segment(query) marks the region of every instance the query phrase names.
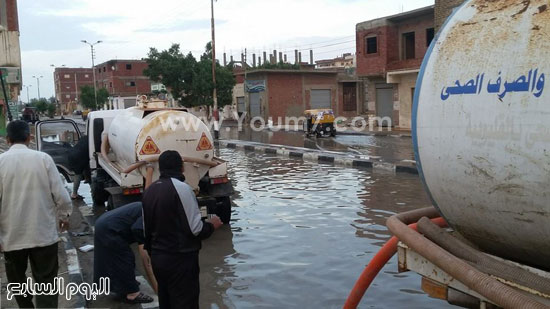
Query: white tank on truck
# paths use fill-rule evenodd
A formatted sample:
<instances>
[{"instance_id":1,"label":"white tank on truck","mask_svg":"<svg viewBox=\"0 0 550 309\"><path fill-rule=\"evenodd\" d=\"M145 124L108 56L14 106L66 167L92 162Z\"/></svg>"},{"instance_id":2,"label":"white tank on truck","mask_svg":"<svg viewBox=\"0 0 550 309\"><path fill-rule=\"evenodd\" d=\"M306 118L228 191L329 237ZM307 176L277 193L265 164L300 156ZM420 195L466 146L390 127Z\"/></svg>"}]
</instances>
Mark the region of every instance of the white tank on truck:
<instances>
[{"instance_id":1,"label":"white tank on truck","mask_svg":"<svg viewBox=\"0 0 550 309\"><path fill-rule=\"evenodd\" d=\"M434 204L452 227L469 240L488 252L546 269L550 268L550 90L545 85L550 73L550 2L541 0L521 1L504 1L470 0L458 8L447 21L432 44L423 62L417 83L413 111L413 143L419 171Z\"/></svg>"},{"instance_id":2,"label":"white tank on truck","mask_svg":"<svg viewBox=\"0 0 550 309\"><path fill-rule=\"evenodd\" d=\"M136 106L127 109L96 111L89 113L86 128L89 152L91 175L91 191L94 204L103 205L107 202L110 209L133 201L140 200L145 186L146 164L151 163L154 167L153 181L159 178L158 159L162 151L171 150L178 151L184 160L184 175L187 183L198 192L198 201L204 216L210 213L217 214L224 223L228 223L231 215L230 195L234 192L227 174L227 162L215 157L214 141L206 124L199 118L188 112L183 108L169 108L166 101L149 99L145 96L138 96ZM67 119L43 121L37 125L37 142L39 150L47 152L54 158L60 171L70 183L73 174L67 160L68 154L81 137L80 130L74 121Z\"/></svg>"}]
</instances>

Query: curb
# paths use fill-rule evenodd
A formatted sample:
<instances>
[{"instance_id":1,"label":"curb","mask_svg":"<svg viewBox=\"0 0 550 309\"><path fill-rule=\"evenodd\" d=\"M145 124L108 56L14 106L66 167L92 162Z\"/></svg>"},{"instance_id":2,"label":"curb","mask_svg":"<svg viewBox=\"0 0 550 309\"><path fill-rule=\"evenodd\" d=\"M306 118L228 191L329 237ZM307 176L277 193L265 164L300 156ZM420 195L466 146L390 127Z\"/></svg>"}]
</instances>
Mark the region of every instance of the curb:
<instances>
[{"instance_id":1,"label":"curb","mask_svg":"<svg viewBox=\"0 0 550 309\"><path fill-rule=\"evenodd\" d=\"M78 256L77 250L72 243L69 233L66 231L62 233L62 239L64 243L64 247L66 255L69 280L72 283L79 285L83 283L83 277L80 266ZM86 301L84 297L81 293L78 293L72 297L76 298L75 308L86 308Z\"/></svg>"},{"instance_id":2,"label":"curb","mask_svg":"<svg viewBox=\"0 0 550 309\"><path fill-rule=\"evenodd\" d=\"M266 144L252 144L242 141L233 141L220 140L215 142L218 146L223 146L230 149L235 149L247 152L256 152L268 154L273 154L282 157L300 159L304 161L313 162L320 164L326 164L336 166L343 166L361 169L371 169L380 171L418 175L418 171L415 165L405 165L380 162L374 162L370 160L359 159L343 155L332 154L328 154L320 152L297 149L290 150L282 146Z\"/></svg>"},{"instance_id":3,"label":"curb","mask_svg":"<svg viewBox=\"0 0 550 309\"><path fill-rule=\"evenodd\" d=\"M353 129L343 131L338 131L335 135L356 136L368 136L385 137L408 138L412 138L412 135L406 131L402 132L396 131L390 131L388 134L388 131L377 131L379 132L371 131L364 132L358 131L353 131ZM288 130L283 129L277 130L273 130L266 127L265 131L270 132L279 132L281 131L286 132L301 133L305 132L301 129L299 130L292 130L288 129Z\"/></svg>"}]
</instances>

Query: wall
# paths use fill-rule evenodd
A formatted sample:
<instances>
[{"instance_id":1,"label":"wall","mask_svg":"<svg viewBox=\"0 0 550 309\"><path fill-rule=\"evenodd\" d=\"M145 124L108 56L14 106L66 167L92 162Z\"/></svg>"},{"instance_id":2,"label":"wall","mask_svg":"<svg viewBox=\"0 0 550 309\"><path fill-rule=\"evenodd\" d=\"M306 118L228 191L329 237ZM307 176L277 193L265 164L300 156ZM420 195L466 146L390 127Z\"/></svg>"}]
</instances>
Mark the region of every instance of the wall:
<instances>
[{"instance_id":1,"label":"wall","mask_svg":"<svg viewBox=\"0 0 550 309\"><path fill-rule=\"evenodd\" d=\"M435 0L435 18L434 16L435 31L437 32L443 24L447 18L452 12L453 8L458 6L464 2L464 0Z\"/></svg>"},{"instance_id":2,"label":"wall","mask_svg":"<svg viewBox=\"0 0 550 309\"><path fill-rule=\"evenodd\" d=\"M386 64L395 58L395 56L392 52L395 48L394 44L389 42L388 38L395 35L395 29L389 26L385 25L369 29L359 28L356 34L356 65L357 75L364 76L383 75L386 71ZM372 35L376 35L378 39L378 52L375 54L366 54L366 37L367 37Z\"/></svg>"},{"instance_id":3,"label":"wall","mask_svg":"<svg viewBox=\"0 0 550 309\"><path fill-rule=\"evenodd\" d=\"M389 19L379 19L361 23L356 26L356 50L357 76L384 76L387 71L412 68L416 68L420 66L423 57L427 49L427 44L426 29L433 28L434 18L433 14L428 11L421 16L408 18L401 16L398 21L394 22ZM402 47L402 33L415 32L415 59L403 60L401 55ZM366 38L375 34L378 39L378 52L375 54L366 54Z\"/></svg>"},{"instance_id":4,"label":"wall","mask_svg":"<svg viewBox=\"0 0 550 309\"><path fill-rule=\"evenodd\" d=\"M400 23L397 27L397 35L395 38L398 52L396 61L388 63L387 71L395 70L416 69L420 67L425 54L428 48L427 41L427 35L426 30L429 28L433 28L433 15L428 15L420 19L414 19ZM400 57L400 53L403 49L402 34L410 32L415 32L415 58L405 60Z\"/></svg>"},{"instance_id":5,"label":"wall","mask_svg":"<svg viewBox=\"0 0 550 309\"><path fill-rule=\"evenodd\" d=\"M7 93L9 101L16 101L19 95L21 87L21 74L20 70L21 66L21 51L19 41L19 31L17 5L16 0L0 0L0 67L7 67L19 69L19 80L16 82L7 84ZM3 96L0 96L0 115L3 115L4 101ZM4 119L0 119L0 123L3 123ZM0 128L4 125L0 124Z\"/></svg>"},{"instance_id":6,"label":"wall","mask_svg":"<svg viewBox=\"0 0 550 309\"><path fill-rule=\"evenodd\" d=\"M414 73L412 74L407 74L402 76L399 84L398 85L399 119L399 128L409 130L411 129L412 115L412 106L413 104L412 91L415 87L418 74Z\"/></svg>"},{"instance_id":7,"label":"wall","mask_svg":"<svg viewBox=\"0 0 550 309\"><path fill-rule=\"evenodd\" d=\"M342 102L339 99L338 87L337 76L336 74L325 75L311 74L304 74L304 90L305 98L304 102L305 110L311 109L310 101L311 95L311 90L320 89L331 89L331 107L336 113L338 110L338 102ZM303 113L303 109L301 112Z\"/></svg>"},{"instance_id":8,"label":"wall","mask_svg":"<svg viewBox=\"0 0 550 309\"><path fill-rule=\"evenodd\" d=\"M267 106L268 117L272 117L273 123L277 125L279 116L283 121L286 116L292 117L293 116L298 117L302 115L304 110L303 93L302 91L303 85L302 75L294 73L269 73L267 76L267 81L266 85L268 89L266 94L267 98L263 103Z\"/></svg>"}]
</instances>

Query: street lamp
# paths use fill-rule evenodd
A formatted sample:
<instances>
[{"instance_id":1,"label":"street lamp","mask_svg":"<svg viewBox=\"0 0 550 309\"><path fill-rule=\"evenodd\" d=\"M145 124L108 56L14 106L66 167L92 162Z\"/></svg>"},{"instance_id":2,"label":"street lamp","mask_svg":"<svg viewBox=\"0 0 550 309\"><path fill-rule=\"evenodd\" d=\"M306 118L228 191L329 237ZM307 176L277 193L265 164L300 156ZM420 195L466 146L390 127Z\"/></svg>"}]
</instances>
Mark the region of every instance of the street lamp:
<instances>
[{"instance_id":1,"label":"street lamp","mask_svg":"<svg viewBox=\"0 0 550 309\"><path fill-rule=\"evenodd\" d=\"M44 77L40 75L41 76L34 76L34 75L31 77L36 78L37 82L37 86L38 100L40 100L40 88L39 79Z\"/></svg>"},{"instance_id":2,"label":"street lamp","mask_svg":"<svg viewBox=\"0 0 550 309\"><path fill-rule=\"evenodd\" d=\"M27 99L27 104L31 103L30 102L29 95L29 87L32 87L32 85L24 85L25 89L26 87Z\"/></svg>"},{"instance_id":3,"label":"street lamp","mask_svg":"<svg viewBox=\"0 0 550 309\"><path fill-rule=\"evenodd\" d=\"M96 108L97 106L97 92L96 83L95 66L94 61L95 55L94 46L103 42L100 40L94 43L90 43L85 40L81 40L81 42L86 44L90 46L91 50L92 69L93 77L94 92L95 104Z\"/></svg>"}]
</instances>

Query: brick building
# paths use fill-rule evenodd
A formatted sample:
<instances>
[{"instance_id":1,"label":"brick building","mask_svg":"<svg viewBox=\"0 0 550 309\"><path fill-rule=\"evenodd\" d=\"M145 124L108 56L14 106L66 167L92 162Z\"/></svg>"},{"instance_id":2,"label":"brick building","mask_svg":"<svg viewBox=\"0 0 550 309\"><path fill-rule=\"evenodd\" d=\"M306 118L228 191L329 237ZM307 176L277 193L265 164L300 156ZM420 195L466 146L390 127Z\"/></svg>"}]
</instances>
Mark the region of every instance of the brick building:
<instances>
[{"instance_id":1,"label":"brick building","mask_svg":"<svg viewBox=\"0 0 550 309\"><path fill-rule=\"evenodd\" d=\"M394 127L402 129L410 129L413 95L417 76L424 56L430 43L434 36L434 5L395 15L359 23L356 26L356 67L357 76L363 80L364 98L362 109L370 115L389 118Z\"/></svg>"},{"instance_id":2,"label":"brick building","mask_svg":"<svg viewBox=\"0 0 550 309\"><path fill-rule=\"evenodd\" d=\"M7 85L7 93L11 108L13 114L17 112L16 104L21 88L21 53L19 39L19 30L17 4L16 0L0 0L0 69ZM3 95L0 95L0 131L4 127L5 117L7 111Z\"/></svg>"},{"instance_id":3,"label":"brick building","mask_svg":"<svg viewBox=\"0 0 550 309\"><path fill-rule=\"evenodd\" d=\"M278 124L278 118L293 117L299 117L303 115L304 110L322 108L331 108L337 116L353 117L357 115L359 101L358 97L359 91L355 80L346 80L341 72L325 70L292 70L259 69L247 71L245 83L244 101L238 111L246 111L250 119L256 117L260 117L264 119L272 118L274 124Z\"/></svg>"},{"instance_id":4,"label":"brick building","mask_svg":"<svg viewBox=\"0 0 550 309\"><path fill-rule=\"evenodd\" d=\"M355 66L355 55L354 55L350 53L346 53L342 55L342 56L331 59L327 59L319 60L315 61L316 65L316 69L339 68L354 68Z\"/></svg>"},{"instance_id":5,"label":"brick building","mask_svg":"<svg viewBox=\"0 0 550 309\"><path fill-rule=\"evenodd\" d=\"M103 88L107 89L110 95L111 100L116 97L128 98L132 98L134 105L136 96L143 94L148 95L152 92L151 87L151 82L149 78L143 75L143 71L148 67L146 60L111 60L95 66L96 74L96 81L98 89Z\"/></svg>"},{"instance_id":6,"label":"brick building","mask_svg":"<svg viewBox=\"0 0 550 309\"><path fill-rule=\"evenodd\" d=\"M434 11L435 18L434 22L436 33L443 24L447 18L452 12L452 10L464 2L466 0L435 0L435 13Z\"/></svg>"},{"instance_id":7,"label":"brick building","mask_svg":"<svg viewBox=\"0 0 550 309\"><path fill-rule=\"evenodd\" d=\"M82 110L82 107L78 105L82 86L89 86L93 87L93 76L91 68L77 68L57 67L54 71L55 97L59 103L60 113L69 114L76 110Z\"/></svg>"}]
</instances>

